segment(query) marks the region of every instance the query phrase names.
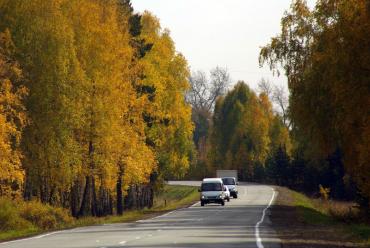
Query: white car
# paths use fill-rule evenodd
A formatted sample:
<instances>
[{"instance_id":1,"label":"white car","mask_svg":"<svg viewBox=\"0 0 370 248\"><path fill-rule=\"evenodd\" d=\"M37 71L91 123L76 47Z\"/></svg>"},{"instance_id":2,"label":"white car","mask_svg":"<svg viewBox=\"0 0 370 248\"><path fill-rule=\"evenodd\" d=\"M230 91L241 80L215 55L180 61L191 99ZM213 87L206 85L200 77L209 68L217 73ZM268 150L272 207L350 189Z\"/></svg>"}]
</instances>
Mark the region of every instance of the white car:
<instances>
[{"instance_id":1,"label":"white car","mask_svg":"<svg viewBox=\"0 0 370 248\"><path fill-rule=\"evenodd\" d=\"M233 177L223 177L222 179L223 183L228 189L230 192L230 196L234 197L232 198L236 198L238 197L238 193L237 184L238 184L235 178Z\"/></svg>"},{"instance_id":2,"label":"white car","mask_svg":"<svg viewBox=\"0 0 370 248\"><path fill-rule=\"evenodd\" d=\"M223 207L225 203L225 192L224 185L221 179L222 178L205 178L207 179L203 179L199 192L201 192L200 196L201 206L204 206L205 204L212 203L216 203L221 204Z\"/></svg>"}]
</instances>

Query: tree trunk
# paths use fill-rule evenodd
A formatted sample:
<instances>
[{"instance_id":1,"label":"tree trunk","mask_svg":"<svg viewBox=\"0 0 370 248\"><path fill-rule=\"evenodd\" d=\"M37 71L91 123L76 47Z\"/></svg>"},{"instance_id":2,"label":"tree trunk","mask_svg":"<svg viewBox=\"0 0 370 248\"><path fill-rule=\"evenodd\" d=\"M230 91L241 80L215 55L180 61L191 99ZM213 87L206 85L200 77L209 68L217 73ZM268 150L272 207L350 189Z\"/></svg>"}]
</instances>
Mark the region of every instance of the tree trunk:
<instances>
[{"instance_id":1,"label":"tree trunk","mask_svg":"<svg viewBox=\"0 0 370 248\"><path fill-rule=\"evenodd\" d=\"M78 217L79 211L79 205L80 199L79 194L80 196L79 187L79 183L77 182L76 181L72 187L71 186L70 203L70 207L71 213L73 217Z\"/></svg>"},{"instance_id":2,"label":"tree trunk","mask_svg":"<svg viewBox=\"0 0 370 248\"><path fill-rule=\"evenodd\" d=\"M117 197L117 215L122 215L123 213L123 200L122 183L122 174L120 171L117 181L116 189Z\"/></svg>"},{"instance_id":3,"label":"tree trunk","mask_svg":"<svg viewBox=\"0 0 370 248\"><path fill-rule=\"evenodd\" d=\"M79 211L78 216L96 216L97 213L96 208L96 202L95 181L93 176L86 176L85 181L86 181L83 195L82 200L81 206Z\"/></svg>"}]
</instances>

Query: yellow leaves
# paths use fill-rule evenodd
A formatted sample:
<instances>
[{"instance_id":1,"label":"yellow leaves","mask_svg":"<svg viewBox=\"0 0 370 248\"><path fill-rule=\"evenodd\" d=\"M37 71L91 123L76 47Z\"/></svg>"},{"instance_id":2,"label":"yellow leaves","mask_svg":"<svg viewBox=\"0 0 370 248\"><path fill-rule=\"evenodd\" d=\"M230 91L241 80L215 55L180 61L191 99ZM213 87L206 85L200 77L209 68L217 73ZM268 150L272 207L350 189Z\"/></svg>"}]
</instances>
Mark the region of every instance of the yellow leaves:
<instances>
[{"instance_id":1,"label":"yellow leaves","mask_svg":"<svg viewBox=\"0 0 370 248\"><path fill-rule=\"evenodd\" d=\"M138 184L148 182L150 174L156 170L157 163L155 155L153 151L147 146L142 142L138 142L137 140L130 143L127 151L127 155L122 162L125 164L124 171L124 183L126 186L134 184Z\"/></svg>"},{"instance_id":2,"label":"yellow leaves","mask_svg":"<svg viewBox=\"0 0 370 248\"><path fill-rule=\"evenodd\" d=\"M152 124L146 131L147 136L155 145L155 149L157 157L161 166L161 173L167 176L175 175L178 176L183 175L189 166L189 156L193 149L192 138L193 125L191 121L191 109L189 105L185 103L185 91L189 88L188 81L189 72L186 60L182 55L175 53L174 44L169 35L168 31L161 29L158 19L152 16L149 12L145 12L142 17L142 31L140 38L144 39L146 43L152 44L152 47L140 61L145 77L139 84L153 89L152 93L148 94L148 102L145 111L152 120Z\"/></svg>"},{"instance_id":3,"label":"yellow leaves","mask_svg":"<svg viewBox=\"0 0 370 248\"><path fill-rule=\"evenodd\" d=\"M146 11L142 18L142 31L140 37L131 37L129 22L130 14L113 0L61 0L51 1L27 0L1 1L0 16L0 28L8 27L10 31L0 34L0 40L8 41L1 47L0 54L7 54L16 48L17 57L27 77L25 82L29 92L26 105L31 122L21 139L21 132L26 122L21 99L27 91L17 83L13 89L9 79L21 74L16 64L4 66L6 62L0 56L0 78L1 82L0 103L0 171L0 182L11 175L23 180L23 171L19 174L21 154L17 147L20 141L24 143L24 165L30 185L29 191L38 195L42 201L57 203L74 189L77 196L82 187L102 187L110 194L116 187L117 177L123 175L125 186L147 182L160 160L163 171L184 173L189 164L188 158L192 148L192 136L191 109L185 102L184 95L187 88L188 67L185 58L177 53L167 30L162 30L158 20ZM137 56L133 39L144 40L149 49L146 55ZM14 38L14 46L8 37L11 32ZM3 77L4 71L12 77ZM141 92L141 88L154 92ZM3 106L11 102L11 108ZM152 120L151 128L148 120Z\"/></svg>"},{"instance_id":4,"label":"yellow leaves","mask_svg":"<svg viewBox=\"0 0 370 248\"><path fill-rule=\"evenodd\" d=\"M22 102L28 91L23 86L14 87L10 79L16 80L13 82L19 84L21 72L17 64L7 55L10 55L9 44L11 44L10 34L7 30L5 33L0 33L0 196L14 196L20 192L24 177L24 172L21 166L21 162L22 154L20 148L20 143L22 131L26 124L27 120L24 107Z\"/></svg>"}]
</instances>

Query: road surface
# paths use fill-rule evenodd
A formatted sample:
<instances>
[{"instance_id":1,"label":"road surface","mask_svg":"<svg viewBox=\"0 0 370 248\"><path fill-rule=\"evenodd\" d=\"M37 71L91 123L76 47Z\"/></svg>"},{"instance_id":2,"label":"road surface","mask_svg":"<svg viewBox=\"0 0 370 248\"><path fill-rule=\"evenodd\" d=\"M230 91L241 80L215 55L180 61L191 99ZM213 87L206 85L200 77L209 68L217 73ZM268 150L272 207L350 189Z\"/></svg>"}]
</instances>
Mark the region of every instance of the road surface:
<instances>
[{"instance_id":1,"label":"road surface","mask_svg":"<svg viewBox=\"0 0 370 248\"><path fill-rule=\"evenodd\" d=\"M223 206L210 204L203 207L198 203L190 207L174 211L151 219L143 220L132 223L91 226L50 233L26 239L0 243L0 248L117 248L121 247L144 248L168 247L191 248L257 248L276 248L280 247L279 240L271 227L269 219L269 204L273 203L274 193L272 187L260 185L239 185L239 199L232 199ZM201 182L171 182L172 184L195 185L199 186Z\"/></svg>"}]
</instances>

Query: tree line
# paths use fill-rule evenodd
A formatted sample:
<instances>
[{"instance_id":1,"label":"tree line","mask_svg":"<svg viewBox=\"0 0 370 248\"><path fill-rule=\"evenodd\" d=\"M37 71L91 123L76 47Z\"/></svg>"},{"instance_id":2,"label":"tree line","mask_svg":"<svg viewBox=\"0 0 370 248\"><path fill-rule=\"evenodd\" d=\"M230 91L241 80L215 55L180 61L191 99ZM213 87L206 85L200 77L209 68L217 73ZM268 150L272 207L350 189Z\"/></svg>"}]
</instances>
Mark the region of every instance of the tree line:
<instances>
[{"instance_id":1,"label":"tree line","mask_svg":"<svg viewBox=\"0 0 370 248\"><path fill-rule=\"evenodd\" d=\"M37 199L44 203L69 208L74 216L100 216L115 213L122 214L124 208L152 206L153 200L153 191L167 176L180 177L186 172L193 154L191 108L185 101L185 93L189 87L188 81L189 71L186 59L177 52L168 30L162 29L158 19L148 12L141 14L135 13L129 0L80 0L44 1L0 0L0 195L13 198L22 197L27 200Z\"/></svg>"}]
</instances>

